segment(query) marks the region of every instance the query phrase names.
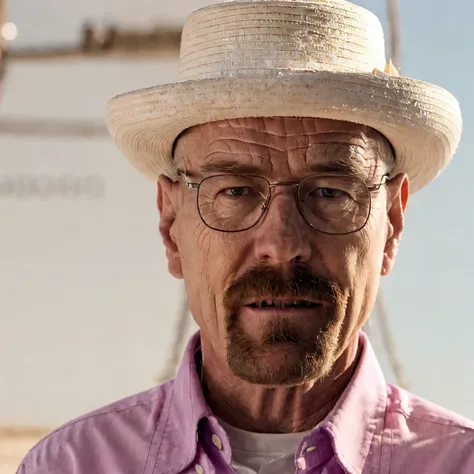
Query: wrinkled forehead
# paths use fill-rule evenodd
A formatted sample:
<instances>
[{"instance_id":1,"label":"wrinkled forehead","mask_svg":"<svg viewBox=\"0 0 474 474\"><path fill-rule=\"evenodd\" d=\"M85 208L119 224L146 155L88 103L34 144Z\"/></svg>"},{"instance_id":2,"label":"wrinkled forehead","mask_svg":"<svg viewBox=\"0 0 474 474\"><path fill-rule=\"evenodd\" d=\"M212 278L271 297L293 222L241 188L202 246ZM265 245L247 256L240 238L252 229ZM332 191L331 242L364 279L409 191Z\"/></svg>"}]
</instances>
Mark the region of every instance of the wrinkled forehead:
<instances>
[{"instance_id":1,"label":"wrinkled forehead","mask_svg":"<svg viewBox=\"0 0 474 474\"><path fill-rule=\"evenodd\" d=\"M227 166L232 172L232 164L235 160L234 172L246 165L254 169L270 173L274 170L287 168L293 172L325 165L329 167L337 164L344 168L359 170L367 177L375 173L382 164L390 168L394 158L393 150L387 139L377 131L364 125L341 121L323 119L296 117L278 117L262 118L242 118L209 123L193 127L182 133L175 143L174 156L177 167L187 169L203 168L211 171L214 165L217 171L223 171L221 166Z\"/></svg>"}]
</instances>

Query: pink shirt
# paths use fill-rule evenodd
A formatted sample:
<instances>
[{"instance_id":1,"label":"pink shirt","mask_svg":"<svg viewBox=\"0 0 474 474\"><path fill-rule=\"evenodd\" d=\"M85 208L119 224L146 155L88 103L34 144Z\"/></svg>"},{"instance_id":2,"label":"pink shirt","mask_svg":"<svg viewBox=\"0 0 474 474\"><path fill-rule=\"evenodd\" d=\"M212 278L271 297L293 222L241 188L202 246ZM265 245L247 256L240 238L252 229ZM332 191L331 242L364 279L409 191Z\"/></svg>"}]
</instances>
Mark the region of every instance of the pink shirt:
<instances>
[{"instance_id":1,"label":"pink shirt","mask_svg":"<svg viewBox=\"0 0 474 474\"><path fill-rule=\"evenodd\" d=\"M176 379L83 416L56 430L41 441L30 451L19 468L18 474L179 474L184 473L225 474L236 472L230 467L231 451L226 433L212 414L204 399L196 368L195 356L199 348L199 333L189 342ZM316 474L474 474L474 423L422 399L386 382L367 337L361 333L362 356L354 377L328 417L304 438L297 449L294 472Z\"/></svg>"}]
</instances>

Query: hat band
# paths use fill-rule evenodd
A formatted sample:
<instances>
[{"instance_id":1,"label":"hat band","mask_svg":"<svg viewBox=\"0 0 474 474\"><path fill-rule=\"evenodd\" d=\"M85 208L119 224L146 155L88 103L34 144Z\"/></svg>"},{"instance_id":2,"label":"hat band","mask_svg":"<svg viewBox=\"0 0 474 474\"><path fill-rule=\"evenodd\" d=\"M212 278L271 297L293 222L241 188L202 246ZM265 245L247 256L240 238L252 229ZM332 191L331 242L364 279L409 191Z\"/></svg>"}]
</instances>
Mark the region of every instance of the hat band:
<instances>
[{"instance_id":1,"label":"hat band","mask_svg":"<svg viewBox=\"0 0 474 474\"><path fill-rule=\"evenodd\" d=\"M329 64L323 64L316 62L309 62L303 65L300 61L290 62L285 60L271 66L262 65L260 61L252 61L244 60L242 61L230 61L211 64L201 68L196 68L180 71L179 82L184 82L190 80L196 80L222 78L244 77L248 76L257 77L280 77L283 73L286 75L292 72L298 73L303 72L314 72L318 71L372 73L374 69L384 70L385 62L378 67L363 65L359 67Z\"/></svg>"}]
</instances>

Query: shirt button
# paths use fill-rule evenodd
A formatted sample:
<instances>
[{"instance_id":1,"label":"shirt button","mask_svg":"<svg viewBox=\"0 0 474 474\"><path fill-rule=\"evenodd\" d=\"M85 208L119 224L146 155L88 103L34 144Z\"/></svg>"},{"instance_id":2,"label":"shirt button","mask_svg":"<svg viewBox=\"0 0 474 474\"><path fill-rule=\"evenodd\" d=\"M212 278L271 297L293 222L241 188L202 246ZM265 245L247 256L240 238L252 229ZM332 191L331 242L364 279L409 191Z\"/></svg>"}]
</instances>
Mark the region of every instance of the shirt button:
<instances>
[{"instance_id":1,"label":"shirt button","mask_svg":"<svg viewBox=\"0 0 474 474\"><path fill-rule=\"evenodd\" d=\"M196 464L195 466L195 470L197 474L203 474L204 471L201 465L200 464Z\"/></svg>"},{"instance_id":2,"label":"shirt button","mask_svg":"<svg viewBox=\"0 0 474 474\"><path fill-rule=\"evenodd\" d=\"M222 450L222 443L219 437L215 434L213 434L211 439L212 439L213 444L220 450Z\"/></svg>"}]
</instances>

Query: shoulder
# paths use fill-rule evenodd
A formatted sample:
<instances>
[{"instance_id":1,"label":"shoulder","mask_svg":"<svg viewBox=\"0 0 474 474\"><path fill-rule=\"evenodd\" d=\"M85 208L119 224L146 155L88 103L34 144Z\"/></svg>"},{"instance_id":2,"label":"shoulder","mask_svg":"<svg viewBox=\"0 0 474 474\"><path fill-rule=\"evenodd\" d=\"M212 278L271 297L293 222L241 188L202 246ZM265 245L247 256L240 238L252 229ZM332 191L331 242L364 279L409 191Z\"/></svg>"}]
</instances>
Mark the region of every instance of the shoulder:
<instances>
[{"instance_id":1,"label":"shoulder","mask_svg":"<svg viewBox=\"0 0 474 474\"><path fill-rule=\"evenodd\" d=\"M456 413L393 385L388 384L388 391L386 421L386 428L390 433L393 445L394 455L398 454L400 458L408 455L417 457L420 461L436 468L436 472L454 472L461 474L474 471L474 422Z\"/></svg>"},{"instance_id":2,"label":"shoulder","mask_svg":"<svg viewBox=\"0 0 474 474\"><path fill-rule=\"evenodd\" d=\"M161 419L165 417L166 406L171 396L173 380L147 391L126 398L79 417L56 429L33 447L25 457L19 469L18 474L97 474L105 472L127 472L133 474L143 472L149 450L152 444L154 434Z\"/></svg>"}]
</instances>

